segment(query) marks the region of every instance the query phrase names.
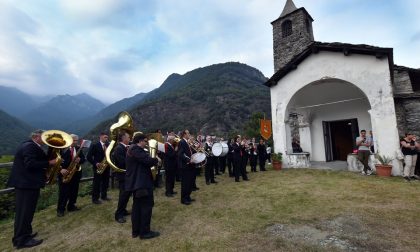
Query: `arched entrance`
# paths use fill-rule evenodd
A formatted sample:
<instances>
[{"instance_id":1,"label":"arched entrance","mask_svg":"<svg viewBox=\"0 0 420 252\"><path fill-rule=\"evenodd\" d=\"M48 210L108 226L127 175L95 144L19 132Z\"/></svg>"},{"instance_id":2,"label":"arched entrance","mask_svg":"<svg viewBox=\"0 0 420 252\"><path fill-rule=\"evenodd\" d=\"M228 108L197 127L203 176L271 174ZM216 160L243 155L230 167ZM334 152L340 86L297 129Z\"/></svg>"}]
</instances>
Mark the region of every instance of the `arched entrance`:
<instances>
[{"instance_id":1,"label":"arched entrance","mask_svg":"<svg viewBox=\"0 0 420 252\"><path fill-rule=\"evenodd\" d=\"M369 112L371 108L368 98L356 85L346 81L334 78L323 78L323 79L315 81L304 86L294 94L287 105L285 114L286 118L286 125L287 153L291 152L293 138L299 138L302 149L310 153L312 161L323 161L346 160L347 154L352 152L355 147L355 139L358 135L360 129L372 130L371 118Z\"/></svg>"}]
</instances>

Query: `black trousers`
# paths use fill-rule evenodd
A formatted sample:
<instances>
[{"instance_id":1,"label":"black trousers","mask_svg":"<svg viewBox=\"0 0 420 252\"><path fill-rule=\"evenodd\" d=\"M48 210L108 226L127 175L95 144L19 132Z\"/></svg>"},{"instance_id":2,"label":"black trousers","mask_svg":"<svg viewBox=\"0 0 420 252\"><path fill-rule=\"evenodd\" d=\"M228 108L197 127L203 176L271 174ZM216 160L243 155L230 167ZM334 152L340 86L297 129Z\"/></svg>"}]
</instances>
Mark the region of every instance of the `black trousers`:
<instances>
[{"instance_id":1,"label":"black trousers","mask_svg":"<svg viewBox=\"0 0 420 252\"><path fill-rule=\"evenodd\" d=\"M241 174L241 161L239 158L238 160L234 160L233 165L233 172L235 179L235 181L239 181L239 178Z\"/></svg>"},{"instance_id":2,"label":"black trousers","mask_svg":"<svg viewBox=\"0 0 420 252\"><path fill-rule=\"evenodd\" d=\"M58 197L57 212L64 212L67 205L67 210L74 208L77 198L79 187L81 172L76 172L73 177L70 181L69 183L64 183L62 182L62 178L61 174L58 178L59 193Z\"/></svg>"},{"instance_id":3,"label":"black trousers","mask_svg":"<svg viewBox=\"0 0 420 252\"><path fill-rule=\"evenodd\" d=\"M115 219L117 220L120 218L124 217L124 216L127 212L127 206L131 193L131 192L125 190L125 181L124 179L120 179L119 181L118 179L119 193L119 197L118 202L117 209L115 213Z\"/></svg>"},{"instance_id":4,"label":"black trousers","mask_svg":"<svg viewBox=\"0 0 420 252\"><path fill-rule=\"evenodd\" d=\"M192 187L195 169L194 171L194 168L189 166L190 167L182 168L181 171L181 201L188 201L192 198L190 196L192 191Z\"/></svg>"},{"instance_id":5,"label":"black trousers","mask_svg":"<svg viewBox=\"0 0 420 252\"><path fill-rule=\"evenodd\" d=\"M135 197L136 192L133 195L133 201L131 217L132 225L132 235L139 235L141 236L149 232L150 232L150 227L152 214L152 210L154 205L153 189L147 189L148 195L141 197Z\"/></svg>"},{"instance_id":6,"label":"black trousers","mask_svg":"<svg viewBox=\"0 0 420 252\"><path fill-rule=\"evenodd\" d=\"M169 169L170 170L165 170L165 179L166 193L168 193L170 194L174 192L174 187L176 175L176 169L171 170Z\"/></svg>"},{"instance_id":7,"label":"black trousers","mask_svg":"<svg viewBox=\"0 0 420 252\"><path fill-rule=\"evenodd\" d=\"M40 193L40 189L25 189L15 188L15 210L14 233L14 237L12 238L12 242L14 246L20 246L24 244L29 240L31 235L33 231L31 225L36 208L37 203Z\"/></svg>"},{"instance_id":8,"label":"black trousers","mask_svg":"<svg viewBox=\"0 0 420 252\"><path fill-rule=\"evenodd\" d=\"M225 173L226 168L226 164L227 158L226 156L222 157L219 157L219 168L220 172Z\"/></svg>"},{"instance_id":9,"label":"black trousers","mask_svg":"<svg viewBox=\"0 0 420 252\"><path fill-rule=\"evenodd\" d=\"M257 161L257 157L255 155L251 155L250 158L250 162L251 170L252 172L256 172Z\"/></svg>"},{"instance_id":10,"label":"black trousers","mask_svg":"<svg viewBox=\"0 0 420 252\"><path fill-rule=\"evenodd\" d=\"M80 171L78 172L76 172L76 173L73 177L70 183L71 185L69 195L69 199L67 207L67 210L75 207L77 200L79 189L80 180L82 176L82 172Z\"/></svg>"},{"instance_id":11,"label":"black trousers","mask_svg":"<svg viewBox=\"0 0 420 252\"><path fill-rule=\"evenodd\" d=\"M110 171L108 166L102 174L97 174L96 171L96 167L94 167L93 189L92 194L92 201L98 200L100 196L103 199L107 198L107 190L109 186Z\"/></svg>"},{"instance_id":12,"label":"black trousers","mask_svg":"<svg viewBox=\"0 0 420 252\"><path fill-rule=\"evenodd\" d=\"M227 160L227 164L229 175L230 177L234 176L233 167L233 157L229 154L228 153Z\"/></svg>"},{"instance_id":13,"label":"black trousers","mask_svg":"<svg viewBox=\"0 0 420 252\"><path fill-rule=\"evenodd\" d=\"M214 181L215 177L215 173L214 172L215 168L214 158L212 157L208 157L207 160L207 162L205 166L205 178L206 182Z\"/></svg>"},{"instance_id":14,"label":"black trousers","mask_svg":"<svg viewBox=\"0 0 420 252\"><path fill-rule=\"evenodd\" d=\"M259 158L259 161L260 171L265 171L266 170L265 167L265 159L266 161L265 157L263 158Z\"/></svg>"}]
</instances>

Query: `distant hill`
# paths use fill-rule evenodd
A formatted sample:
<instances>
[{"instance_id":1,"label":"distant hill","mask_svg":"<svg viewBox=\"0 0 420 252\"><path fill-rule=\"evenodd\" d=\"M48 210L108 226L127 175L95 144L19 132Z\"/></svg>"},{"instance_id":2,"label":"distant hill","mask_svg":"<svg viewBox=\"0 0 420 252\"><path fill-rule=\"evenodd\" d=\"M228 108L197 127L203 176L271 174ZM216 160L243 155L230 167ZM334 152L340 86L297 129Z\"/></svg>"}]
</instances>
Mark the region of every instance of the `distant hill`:
<instances>
[{"instance_id":1,"label":"distant hill","mask_svg":"<svg viewBox=\"0 0 420 252\"><path fill-rule=\"evenodd\" d=\"M20 143L29 138L29 135L33 128L22 121L10 115L2 110L0 110L0 155L4 155L7 154L11 155L15 154L16 149Z\"/></svg>"},{"instance_id":2,"label":"distant hill","mask_svg":"<svg viewBox=\"0 0 420 252\"><path fill-rule=\"evenodd\" d=\"M87 133L99 123L105 120L115 117L120 111L129 110L133 106L141 101L148 93L140 93L133 96L116 102L104 108L100 111L94 115L75 121L63 127L63 130L81 135L83 135Z\"/></svg>"},{"instance_id":3,"label":"distant hill","mask_svg":"<svg viewBox=\"0 0 420 252\"><path fill-rule=\"evenodd\" d=\"M59 129L63 128L70 123L96 114L106 106L103 103L87 94L84 93L76 95L60 95L53 98L28 112L24 116L26 122L35 128L52 129L54 128Z\"/></svg>"},{"instance_id":4,"label":"distant hill","mask_svg":"<svg viewBox=\"0 0 420 252\"><path fill-rule=\"evenodd\" d=\"M151 132L159 128L165 132L169 130L179 131L186 128L195 133L199 131L205 134L210 133L224 135L236 131L241 131L253 112L263 112L270 117L270 89L262 84L268 79L258 70L245 64L229 62L229 63L218 64L196 69L183 75L175 74L170 75L160 87L148 93L140 103L129 111L133 118L135 127L144 132ZM89 133L89 137L96 136L100 131L109 130L109 126L116 121L114 119L102 122Z\"/></svg>"},{"instance_id":5,"label":"distant hill","mask_svg":"<svg viewBox=\"0 0 420 252\"><path fill-rule=\"evenodd\" d=\"M34 100L33 97L15 88L11 87L0 86L0 109L9 114L19 118L32 109L38 105L39 103Z\"/></svg>"}]
</instances>

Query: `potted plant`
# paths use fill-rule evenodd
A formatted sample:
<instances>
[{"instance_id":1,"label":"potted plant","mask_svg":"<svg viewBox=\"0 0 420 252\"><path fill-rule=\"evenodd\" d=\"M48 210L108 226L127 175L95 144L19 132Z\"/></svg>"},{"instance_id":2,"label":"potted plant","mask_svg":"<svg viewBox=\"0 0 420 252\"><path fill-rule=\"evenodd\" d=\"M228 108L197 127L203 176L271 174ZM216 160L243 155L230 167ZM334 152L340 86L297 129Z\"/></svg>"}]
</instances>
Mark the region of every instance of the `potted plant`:
<instances>
[{"instance_id":1,"label":"potted plant","mask_svg":"<svg viewBox=\"0 0 420 252\"><path fill-rule=\"evenodd\" d=\"M392 162L393 158L384 155L376 154L377 164L375 164L376 170L377 175L379 176L390 177L391 175L392 169L392 165L389 164Z\"/></svg>"},{"instance_id":2,"label":"potted plant","mask_svg":"<svg viewBox=\"0 0 420 252\"><path fill-rule=\"evenodd\" d=\"M280 152L278 153L273 153L271 157L272 159L273 168L276 170L281 170L282 168L282 153Z\"/></svg>"}]
</instances>

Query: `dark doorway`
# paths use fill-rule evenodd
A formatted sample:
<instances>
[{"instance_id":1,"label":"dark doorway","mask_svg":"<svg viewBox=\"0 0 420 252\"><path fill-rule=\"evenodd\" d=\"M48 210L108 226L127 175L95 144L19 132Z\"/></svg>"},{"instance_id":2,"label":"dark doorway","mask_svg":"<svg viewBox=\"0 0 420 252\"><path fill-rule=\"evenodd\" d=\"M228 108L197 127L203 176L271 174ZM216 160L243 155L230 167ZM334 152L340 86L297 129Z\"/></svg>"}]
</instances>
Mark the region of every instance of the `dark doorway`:
<instances>
[{"instance_id":1,"label":"dark doorway","mask_svg":"<svg viewBox=\"0 0 420 252\"><path fill-rule=\"evenodd\" d=\"M347 155L352 152L355 147L355 139L358 135L358 124L357 119L347 119L349 120L344 120L323 122L324 136L325 149L326 155L326 161L331 161L338 160L347 161Z\"/></svg>"}]
</instances>

